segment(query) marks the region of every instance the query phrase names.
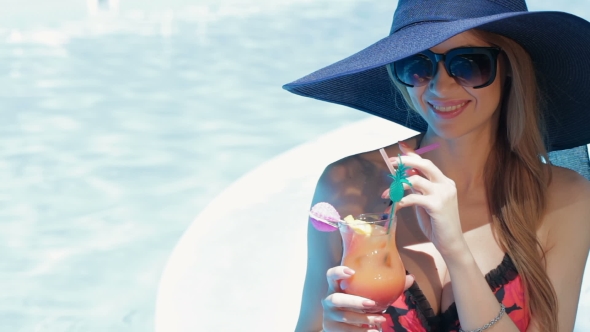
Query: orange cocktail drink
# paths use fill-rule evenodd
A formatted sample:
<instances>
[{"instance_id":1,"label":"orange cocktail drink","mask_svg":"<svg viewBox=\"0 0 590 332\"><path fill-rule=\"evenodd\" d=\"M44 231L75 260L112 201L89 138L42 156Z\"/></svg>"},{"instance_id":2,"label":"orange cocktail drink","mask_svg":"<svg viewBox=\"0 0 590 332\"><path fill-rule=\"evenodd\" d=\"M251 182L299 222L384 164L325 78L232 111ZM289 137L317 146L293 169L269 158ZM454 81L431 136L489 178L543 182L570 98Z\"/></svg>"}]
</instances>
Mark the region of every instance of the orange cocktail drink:
<instances>
[{"instance_id":1,"label":"orange cocktail drink","mask_svg":"<svg viewBox=\"0 0 590 332\"><path fill-rule=\"evenodd\" d=\"M395 243L395 229L391 229L388 235L386 228L389 222L379 214L365 214L360 216L355 220L349 217L339 224L339 229L342 236L344 252L341 264L355 270L355 274L351 278L342 280L340 286L344 293L364 297L375 301L376 305L370 312L382 312L402 294L404 286L406 273Z\"/></svg>"}]
</instances>

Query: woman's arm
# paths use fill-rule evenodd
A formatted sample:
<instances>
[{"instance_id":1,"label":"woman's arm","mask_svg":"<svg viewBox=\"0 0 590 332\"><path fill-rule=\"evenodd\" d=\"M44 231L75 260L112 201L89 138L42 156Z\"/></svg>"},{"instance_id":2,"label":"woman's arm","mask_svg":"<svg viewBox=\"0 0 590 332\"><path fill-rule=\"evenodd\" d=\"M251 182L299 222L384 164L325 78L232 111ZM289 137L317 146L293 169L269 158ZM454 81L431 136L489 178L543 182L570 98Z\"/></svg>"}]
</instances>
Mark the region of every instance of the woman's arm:
<instances>
[{"instance_id":1,"label":"woman's arm","mask_svg":"<svg viewBox=\"0 0 590 332\"><path fill-rule=\"evenodd\" d=\"M453 293L461 326L466 331L473 330L480 328L500 315L500 305L466 244L465 248L459 253L444 257L446 262L452 284ZM500 319L493 326L492 331L519 332L517 327L507 314L504 313Z\"/></svg>"},{"instance_id":2,"label":"woman's arm","mask_svg":"<svg viewBox=\"0 0 590 332\"><path fill-rule=\"evenodd\" d=\"M550 194L550 202L547 216L548 230L546 260L547 258L547 273L556 293L558 305L558 321L559 331L572 331L574 327L584 270L590 248L590 182L575 172L561 168L554 167L554 179ZM536 326L534 317L532 317L530 328L526 331L531 332L542 331Z\"/></svg>"},{"instance_id":3,"label":"woman's arm","mask_svg":"<svg viewBox=\"0 0 590 332\"><path fill-rule=\"evenodd\" d=\"M338 257L338 246L342 251L338 232L327 233L318 231L310 224L308 228L307 263L307 267L298 321L295 332L303 332L318 331L322 330L322 315L323 311L321 302L327 294L328 286L326 279L326 271L330 268L339 265L340 261L340 257Z\"/></svg>"},{"instance_id":4,"label":"woman's arm","mask_svg":"<svg viewBox=\"0 0 590 332\"><path fill-rule=\"evenodd\" d=\"M317 230L308 222L307 245L307 267L299 316L295 332L322 331L323 308L321 302L327 296L328 286L326 278L327 270L340 264L342 253L342 246L339 232L321 232ZM349 162L345 159L330 165L326 168L318 181L313 198L312 206L319 202L330 202L338 211L342 211L347 200L342 197L347 181L350 176Z\"/></svg>"},{"instance_id":5,"label":"woman's arm","mask_svg":"<svg viewBox=\"0 0 590 332\"><path fill-rule=\"evenodd\" d=\"M573 331L583 275L590 248L590 183L578 174L572 171L561 169L554 173L554 184L550 190L548 212L543 221L549 223L547 228L546 251L547 273L556 293L558 305L558 321L559 331ZM479 328L498 315L500 307L468 249L462 254L456 254L446 260L453 287L453 293L462 327L466 330ZM494 326L494 330L503 331L519 331L506 314ZM542 332L533 315L527 332Z\"/></svg>"},{"instance_id":6,"label":"woman's arm","mask_svg":"<svg viewBox=\"0 0 590 332\"><path fill-rule=\"evenodd\" d=\"M369 211L382 211L385 207L380 195L383 188L378 188L379 180L379 169L362 154L345 158L333 163L326 168L318 181L311 206L319 202L327 202L334 206L342 216L355 215ZM322 302L328 294L328 285L326 273L331 268L340 265L342 254L342 246L341 237L338 231L328 233L317 231L310 223L308 227L307 250L307 268L300 310L296 332L303 332L318 331L322 329L323 309Z\"/></svg>"}]
</instances>

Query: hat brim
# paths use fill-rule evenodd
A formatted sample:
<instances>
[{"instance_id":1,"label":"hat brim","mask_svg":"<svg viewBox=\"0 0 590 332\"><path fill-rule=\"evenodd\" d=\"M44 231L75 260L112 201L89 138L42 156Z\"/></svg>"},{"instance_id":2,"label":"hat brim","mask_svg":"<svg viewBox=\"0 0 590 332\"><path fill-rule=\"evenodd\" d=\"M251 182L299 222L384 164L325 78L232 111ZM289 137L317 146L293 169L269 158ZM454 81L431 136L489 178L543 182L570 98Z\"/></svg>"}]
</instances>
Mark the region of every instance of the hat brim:
<instances>
[{"instance_id":1,"label":"hat brim","mask_svg":"<svg viewBox=\"0 0 590 332\"><path fill-rule=\"evenodd\" d=\"M432 47L462 32L476 28L505 36L519 43L530 54L535 67L541 93L547 107L543 110L548 138L547 147L550 151L566 149L590 143L590 131L585 126L590 123L590 113L585 109L590 102L590 22L569 13L544 11L546 12L516 12L476 18L445 22L427 22L407 27L377 42L349 57L283 86L287 90L296 94L355 108L398 123L418 131L425 131L427 126L423 119L411 111L391 81L384 65Z\"/></svg>"}]
</instances>

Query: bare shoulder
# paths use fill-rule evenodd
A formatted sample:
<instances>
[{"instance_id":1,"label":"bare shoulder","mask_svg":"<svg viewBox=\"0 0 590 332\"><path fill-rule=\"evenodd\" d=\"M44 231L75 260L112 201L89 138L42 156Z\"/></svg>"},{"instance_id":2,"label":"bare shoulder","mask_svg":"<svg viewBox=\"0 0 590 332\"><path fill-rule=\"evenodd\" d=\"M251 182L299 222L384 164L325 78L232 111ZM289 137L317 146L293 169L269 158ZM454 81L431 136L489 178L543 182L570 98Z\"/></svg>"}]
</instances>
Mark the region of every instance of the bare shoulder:
<instances>
[{"instance_id":1,"label":"bare shoulder","mask_svg":"<svg viewBox=\"0 0 590 332\"><path fill-rule=\"evenodd\" d=\"M372 150L345 157L327 166L319 180L314 197L313 203L322 202L327 202L331 204L343 215L356 215L361 213L383 211L388 201L381 199L381 194L387 187L390 181L388 177L389 171L379 150ZM397 143L384 147L389 157L398 155L401 151ZM411 146L417 146L421 133L405 141Z\"/></svg>"},{"instance_id":2,"label":"bare shoulder","mask_svg":"<svg viewBox=\"0 0 590 332\"><path fill-rule=\"evenodd\" d=\"M552 165L552 170L555 181L551 184L559 185L565 182L569 184L576 183L584 184L583 183L589 184L590 182L578 173L570 169L558 166Z\"/></svg>"},{"instance_id":3,"label":"bare shoulder","mask_svg":"<svg viewBox=\"0 0 590 332\"><path fill-rule=\"evenodd\" d=\"M367 211L367 204L370 197L377 196L380 194L372 191L372 187L376 186L375 176L383 171L379 167L374 160L374 152L370 151L357 154L346 157L332 163L326 167L319 180L316 189L313 201L314 204L323 201L331 204L343 215L351 214L356 215Z\"/></svg>"},{"instance_id":4,"label":"bare shoulder","mask_svg":"<svg viewBox=\"0 0 590 332\"><path fill-rule=\"evenodd\" d=\"M577 172L566 168L556 166L552 166L552 180L549 187L548 204L548 208L551 210L558 210L563 213L568 212L576 212L581 209L583 213L590 210L590 206L589 202L590 196L590 182Z\"/></svg>"},{"instance_id":5,"label":"bare shoulder","mask_svg":"<svg viewBox=\"0 0 590 332\"><path fill-rule=\"evenodd\" d=\"M552 166L552 181L549 187L548 193L547 212L544 221L545 225L549 231L548 236L548 243L549 247L557 243L562 241L566 242L577 238L581 241L580 245L590 246L590 182L582 176L576 172L562 167Z\"/></svg>"}]
</instances>

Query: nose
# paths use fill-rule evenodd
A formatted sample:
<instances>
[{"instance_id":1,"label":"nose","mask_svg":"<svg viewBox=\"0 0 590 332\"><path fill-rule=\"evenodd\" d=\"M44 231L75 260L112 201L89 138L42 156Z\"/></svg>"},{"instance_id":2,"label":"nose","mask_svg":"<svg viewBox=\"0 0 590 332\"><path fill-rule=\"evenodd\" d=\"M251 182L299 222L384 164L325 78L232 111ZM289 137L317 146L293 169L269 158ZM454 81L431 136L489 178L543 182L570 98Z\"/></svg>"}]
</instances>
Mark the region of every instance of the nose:
<instances>
[{"instance_id":1,"label":"nose","mask_svg":"<svg viewBox=\"0 0 590 332\"><path fill-rule=\"evenodd\" d=\"M444 61L439 61L437 65L437 70L436 74L433 78L429 83L429 89L434 93L440 95L459 84L449 75L444 65Z\"/></svg>"}]
</instances>

